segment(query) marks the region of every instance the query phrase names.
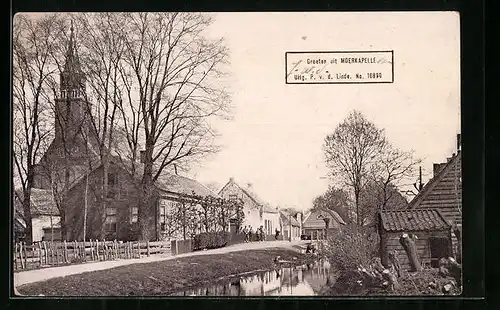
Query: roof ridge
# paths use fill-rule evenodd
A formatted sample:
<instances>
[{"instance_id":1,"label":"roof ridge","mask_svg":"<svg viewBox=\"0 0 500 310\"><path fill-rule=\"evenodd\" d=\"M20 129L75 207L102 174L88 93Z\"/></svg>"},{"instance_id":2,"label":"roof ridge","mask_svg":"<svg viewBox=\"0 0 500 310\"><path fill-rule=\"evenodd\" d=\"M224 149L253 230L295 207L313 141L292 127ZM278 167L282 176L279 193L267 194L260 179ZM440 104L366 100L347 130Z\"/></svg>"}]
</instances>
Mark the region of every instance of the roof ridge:
<instances>
[{"instance_id":1,"label":"roof ridge","mask_svg":"<svg viewBox=\"0 0 500 310\"><path fill-rule=\"evenodd\" d=\"M446 174L455 162L461 155L461 152L457 152L446 164L438 173L438 174L431 178L419 193L408 203L407 208L407 209L411 209L424 198L426 197L431 190L435 187L437 183L443 179Z\"/></svg>"}]
</instances>

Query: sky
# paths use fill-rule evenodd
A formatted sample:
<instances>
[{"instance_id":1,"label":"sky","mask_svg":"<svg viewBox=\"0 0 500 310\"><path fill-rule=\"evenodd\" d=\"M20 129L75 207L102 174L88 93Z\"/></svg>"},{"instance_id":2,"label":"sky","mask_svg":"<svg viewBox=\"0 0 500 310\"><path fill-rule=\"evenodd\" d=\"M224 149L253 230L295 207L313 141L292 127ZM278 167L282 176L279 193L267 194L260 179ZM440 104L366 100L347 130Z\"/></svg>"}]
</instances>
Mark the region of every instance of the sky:
<instances>
[{"instance_id":1,"label":"sky","mask_svg":"<svg viewBox=\"0 0 500 310\"><path fill-rule=\"evenodd\" d=\"M329 184L322 146L324 139L354 109L361 111L366 118L385 131L390 142L400 149L413 150L423 161L424 183L432 176L432 163L445 162L456 150L456 134L460 132L460 53L459 14L454 12L390 13L386 12L358 13L323 12L319 13L274 13L214 13L214 22L209 31L210 37L223 38L230 51L229 76L226 81L233 103L233 119L229 121L216 121L214 126L220 134L218 141L223 150L191 169L187 174L203 183L213 183L223 186L232 176L241 186L251 182L254 191L264 200L276 206L306 209L312 207L312 200L326 190ZM345 84L303 85L285 84L285 51L361 51L394 50L394 84Z\"/></svg>"}]
</instances>

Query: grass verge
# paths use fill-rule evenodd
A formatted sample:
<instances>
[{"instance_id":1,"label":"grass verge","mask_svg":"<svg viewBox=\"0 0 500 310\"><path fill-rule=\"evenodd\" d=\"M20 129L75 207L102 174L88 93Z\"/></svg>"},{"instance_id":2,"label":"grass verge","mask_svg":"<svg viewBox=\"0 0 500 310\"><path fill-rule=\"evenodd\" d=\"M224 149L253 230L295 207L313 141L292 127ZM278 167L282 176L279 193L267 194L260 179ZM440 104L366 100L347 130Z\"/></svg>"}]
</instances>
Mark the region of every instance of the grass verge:
<instances>
[{"instance_id":1,"label":"grass verge","mask_svg":"<svg viewBox=\"0 0 500 310\"><path fill-rule=\"evenodd\" d=\"M274 268L273 259L279 255L281 259L293 261L298 265L311 260L310 256L304 255L288 249L271 248L263 250L251 250L212 255L202 255L149 263L135 264L108 269L67 276L24 285L17 288L20 294L28 296L37 296L41 294L48 296L156 296L167 295L193 287L210 283L216 279L246 272L262 269L270 269Z\"/></svg>"}]
</instances>

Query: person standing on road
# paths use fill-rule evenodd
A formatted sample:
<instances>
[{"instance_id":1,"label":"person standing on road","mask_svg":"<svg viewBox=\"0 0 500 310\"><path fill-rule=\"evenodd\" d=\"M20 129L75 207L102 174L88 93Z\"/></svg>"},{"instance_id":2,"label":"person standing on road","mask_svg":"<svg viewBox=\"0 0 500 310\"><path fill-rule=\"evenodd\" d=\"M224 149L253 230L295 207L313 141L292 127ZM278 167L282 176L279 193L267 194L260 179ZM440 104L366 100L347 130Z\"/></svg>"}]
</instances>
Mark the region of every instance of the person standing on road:
<instances>
[{"instance_id":1,"label":"person standing on road","mask_svg":"<svg viewBox=\"0 0 500 310\"><path fill-rule=\"evenodd\" d=\"M244 238L244 242L248 242L249 240L249 231L248 226L245 226L243 230Z\"/></svg>"},{"instance_id":2,"label":"person standing on road","mask_svg":"<svg viewBox=\"0 0 500 310\"><path fill-rule=\"evenodd\" d=\"M249 232L249 241L252 241L253 230L252 226L248 226L250 227Z\"/></svg>"}]
</instances>

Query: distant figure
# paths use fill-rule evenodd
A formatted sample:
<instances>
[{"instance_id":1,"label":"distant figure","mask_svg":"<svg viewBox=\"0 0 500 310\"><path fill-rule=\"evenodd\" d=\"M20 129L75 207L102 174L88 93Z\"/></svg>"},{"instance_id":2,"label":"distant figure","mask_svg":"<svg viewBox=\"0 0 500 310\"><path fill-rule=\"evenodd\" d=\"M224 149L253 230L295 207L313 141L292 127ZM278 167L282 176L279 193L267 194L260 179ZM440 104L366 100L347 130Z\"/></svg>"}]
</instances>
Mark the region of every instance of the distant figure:
<instances>
[{"instance_id":1,"label":"distant figure","mask_svg":"<svg viewBox=\"0 0 500 310\"><path fill-rule=\"evenodd\" d=\"M245 226L243 230L244 238L244 242L248 242L249 240L249 231L248 226Z\"/></svg>"},{"instance_id":2,"label":"distant figure","mask_svg":"<svg viewBox=\"0 0 500 310\"><path fill-rule=\"evenodd\" d=\"M280 232L277 228L275 231L275 238L277 241L280 233Z\"/></svg>"},{"instance_id":3,"label":"distant figure","mask_svg":"<svg viewBox=\"0 0 500 310\"><path fill-rule=\"evenodd\" d=\"M261 225L259 229L259 234L258 232L259 237L259 241L264 241L265 239L264 231L263 230L263 226Z\"/></svg>"},{"instance_id":4,"label":"distant figure","mask_svg":"<svg viewBox=\"0 0 500 310\"><path fill-rule=\"evenodd\" d=\"M249 241L253 241L252 238L253 233L253 229L250 225L249 228L250 226L249 231Z\"/></svg>"}]
</instances>

